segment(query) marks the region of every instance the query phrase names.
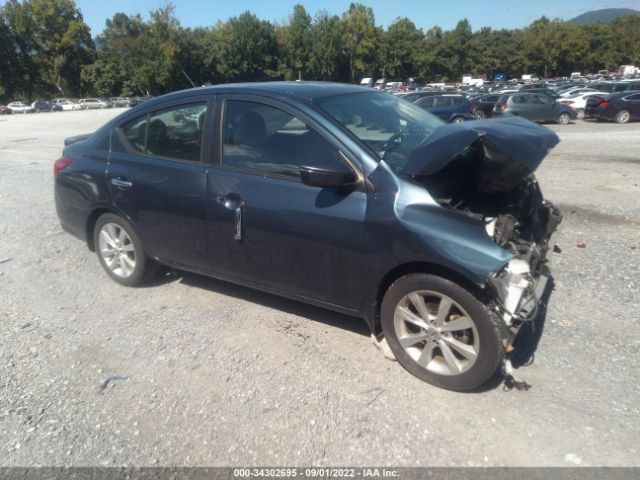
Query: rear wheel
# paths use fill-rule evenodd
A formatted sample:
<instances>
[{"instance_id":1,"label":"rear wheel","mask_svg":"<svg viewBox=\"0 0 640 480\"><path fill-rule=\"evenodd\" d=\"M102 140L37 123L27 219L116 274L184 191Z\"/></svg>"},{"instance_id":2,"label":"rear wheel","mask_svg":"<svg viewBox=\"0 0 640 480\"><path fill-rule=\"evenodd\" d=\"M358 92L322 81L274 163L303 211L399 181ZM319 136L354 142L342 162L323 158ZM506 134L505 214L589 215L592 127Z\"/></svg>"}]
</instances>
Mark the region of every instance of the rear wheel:
<instances>
[{"instance_id":1,"label":"rear wheel","mask_svg":"<svg viewBox=\"0 0 640 480\"><path fill-rule=\"evenodd\" d=\"M583 109L576 109L577 119L582 120L585 118L585 110Z\"/></svg>"},{"instance_id":2,"label":"rear wheel","mask_svg":"<svg viewBox=\"0 0 640 480\"><path fill-rule=\"evenodd\" d=\"M463 123L465 121L464 117L463 117L457 116L459 117L454 117L451 122L452 123Z\"/></svg>"},{"instance_id":3,"label":"rear wheel","mask_svg":"<svg viewBox=\"0 0 640 480\"><path fill-rule=\"evenodd\" d=\"M484 119L486 118L486 114L483 110L479 109L474 112L474 113L478 119Z\"/></svg>"},{"instance_id":4,"label":"rear wheel","mask_svg":"<svg viewBox=\"0 0 640 480\"><path fill-rule=\"evenodd\" d=\"M505 354L501 342L505 335L504 328L499 318L469 291L449 280L429 274L412 274L400 278L391 285L384 297L381 310L381 323L386 340L399 363L409 372L422 380L442 388L461 391L473 389L483 384L494 375Z\"/></svg>"},{"instance_id":5,"label":"rear wheel","mask_svg":"<svg viewBox=\"0 0 640 480\"><path fill-rule=\"evenodd\" d=\"M147 256L143 250L141 242L130 224L119 216L112 214L104 214L97 220L94 230L94 246L101 265L108 275L118 283L127 286L138 286L155 271L155 265Z\"/></svg>"},{"instance_id":6,"label":"rear wheel","mask_svg":"<svg viewBox=\"0 0 640 480\"><path fill-rule=\"evenodd\" d=\"M562 124L560 125L565 125L569 123L571 118L569 114L565 112L562 113L557 116L557 123Z\"/></svg>"},{"instance_id":7,"label":"rear wheel","mask_svg":"<svg viewBox=\"0 0 640 480\"><path fill-rule=\"evenodd\" d=\"M630 119L630 112L627 110L625 110L624 109L617 112L615 118L615 122L618 123L622 124L627 123Z\"/></svg>"}]
</instances>

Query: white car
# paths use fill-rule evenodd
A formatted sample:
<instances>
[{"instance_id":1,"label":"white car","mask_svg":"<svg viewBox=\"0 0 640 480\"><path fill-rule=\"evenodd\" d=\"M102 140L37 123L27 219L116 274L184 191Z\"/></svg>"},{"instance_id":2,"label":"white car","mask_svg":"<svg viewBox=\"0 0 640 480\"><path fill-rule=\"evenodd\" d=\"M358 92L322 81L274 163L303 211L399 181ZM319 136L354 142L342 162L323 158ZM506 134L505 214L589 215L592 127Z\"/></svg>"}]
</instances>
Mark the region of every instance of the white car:
<instances>
[{"instance_id":1,"label":"white car","mask_svg":"<svg viewBox=\"0 0 640 480\"><path fill-rule=\"evenodd\" d=\"M560 93L560 96L564 98L571 97L573 97L584 93L595 92L596 90L592 88L585 87L581 87L579 88L574 88L566 90Z\"/></svg>"},{"instance_id":2,"label":"white car","mask_svg":"<svg viewBox=\"0 0 640 480\"><path fill-rule=\"evenodd\" d=\"M7 107L10 108L13 113L32 113L35 111L34 110L31 106L26 104L22 102L13 102L9 104L8 103Z\"/></svg>"},{"instance_id":3,"label":"white car","mask_svg":"<svg viewBox=\"0 0 640 480\"><path fill-rule=\"evenodd\" d=\"M80 110L81 108L80 104L67 99L61 99L56 102L57 104L61 106L63 111L71 111Z\"/></svg>"},{"instance_id":4,"label":"white car","mask_svg":"<svg viewBox=\"0 0 640 480\"><path fill-rule=\"evenodd\" d=\"M570 98L560 98L557 100L558 102L568 106L575 110L577 115L577 119L584 119L585 113L586 102L590 97L595 96L608 95L607 92L594 91L590 91Z\"/></svg>"}]
</instances>

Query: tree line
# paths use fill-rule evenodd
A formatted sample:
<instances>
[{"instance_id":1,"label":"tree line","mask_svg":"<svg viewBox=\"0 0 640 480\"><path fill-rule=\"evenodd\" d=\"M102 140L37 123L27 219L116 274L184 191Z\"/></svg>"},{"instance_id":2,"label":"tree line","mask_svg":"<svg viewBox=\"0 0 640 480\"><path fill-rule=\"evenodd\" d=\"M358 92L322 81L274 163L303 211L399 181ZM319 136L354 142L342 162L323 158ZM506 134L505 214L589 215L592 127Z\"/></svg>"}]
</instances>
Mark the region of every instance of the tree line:
<instances>
[{"instance_id":1,"label":"tree line","mask_svg":"<svg viewBox=\"0 0 640 480\"><path fill-rule=\"evenodd\" d=\"M321 11L312 16L301 4L295 6L286 25L262 20L249 11L209 27L186 28L181 26L172 4L150 12L149 19L120 13L107 20L104 30L93 39L80 10L73 0L8 0L0 10L0 99L72 96L156 95L191 86L242 81L288 80L293 79L357 82L363 77L403 80L411 76L427 78L431 81L459 81L463 74L486 75L489 79L499 72L510 78L529 73L543 77L566 76L575 71L595 72L601 69L616 69L620 64L640 64L640 15L627 15L607 24L579 25L543 17L522 29L493 29L486 26L474 32L466 19L460 20L453 30L446 31L437 26L424 31L407 17L397 18L386 29L376 25L373 9L355 2L340 16Z\"/></svg>"}]
</instances>

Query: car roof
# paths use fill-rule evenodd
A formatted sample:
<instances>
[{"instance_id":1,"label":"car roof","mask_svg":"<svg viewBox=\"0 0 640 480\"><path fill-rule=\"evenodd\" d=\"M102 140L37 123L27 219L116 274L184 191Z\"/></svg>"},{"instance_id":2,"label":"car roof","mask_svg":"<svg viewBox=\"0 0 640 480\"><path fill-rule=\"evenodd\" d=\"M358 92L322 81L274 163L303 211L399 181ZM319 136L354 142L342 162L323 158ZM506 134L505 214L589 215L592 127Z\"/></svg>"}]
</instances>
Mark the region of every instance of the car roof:
<instances>
[{"instance_id":1,"label":"car roof","mask_svg":"<svg viewBox=\"0 0 640 480\"><path fill-rule=\"evenodd\" d=\"M309 101L320 98L353 93L371 92L370 88L366 89L359 85L326 82L286 81L275 81L273 82L255 82L226 84L193 88L179 91L153 99L162 101L190 96L200 93L239 93L278 97L295 97Z\"/></svg>"}]
</instances>

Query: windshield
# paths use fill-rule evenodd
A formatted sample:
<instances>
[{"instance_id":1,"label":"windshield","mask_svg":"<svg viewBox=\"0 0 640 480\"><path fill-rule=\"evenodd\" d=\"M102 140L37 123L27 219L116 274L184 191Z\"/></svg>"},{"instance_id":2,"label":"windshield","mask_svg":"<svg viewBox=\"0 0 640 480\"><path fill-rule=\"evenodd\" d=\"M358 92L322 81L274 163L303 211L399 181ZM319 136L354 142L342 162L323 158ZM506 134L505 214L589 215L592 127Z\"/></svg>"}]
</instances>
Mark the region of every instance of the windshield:
<instances>
[{"instance_id":1,"label":"windshield","mask_svg":"<svg viewBox=\"0 0 640 480\"><path fill-rule=\"evenodd\" d=\"M396 172L400 172L407 163L412 152L431 135L434 130L444 123L436 117L413 104L398 97L385 93L366 92L322 98L316 101L320 108L341 124L381 159L391 166Z\"/></svg>"}]
</instances>

